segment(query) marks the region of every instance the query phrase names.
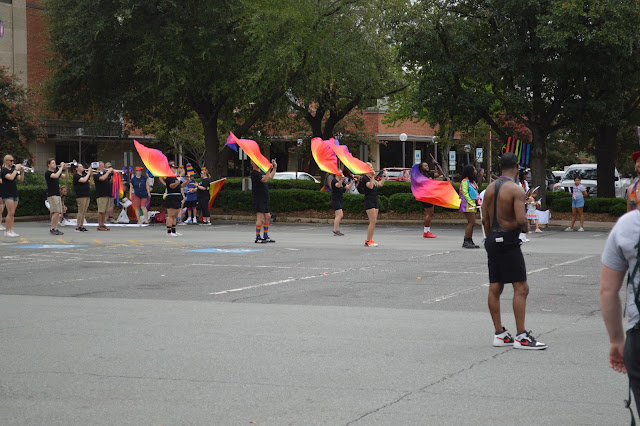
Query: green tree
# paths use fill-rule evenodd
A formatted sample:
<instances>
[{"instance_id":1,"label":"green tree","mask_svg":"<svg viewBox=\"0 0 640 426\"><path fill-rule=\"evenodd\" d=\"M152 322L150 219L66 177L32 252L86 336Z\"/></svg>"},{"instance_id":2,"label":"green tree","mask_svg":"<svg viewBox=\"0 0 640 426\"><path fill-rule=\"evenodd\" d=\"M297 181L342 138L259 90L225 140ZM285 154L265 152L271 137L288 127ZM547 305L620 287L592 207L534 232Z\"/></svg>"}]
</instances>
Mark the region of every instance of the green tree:
<instances>
[{"instance_id":1,"label":"green tree","mask_svg":"<svg viewBox=\"0 0 640 426\"><path fill-rule=\"evenodd\" d=\"M104 0L97 3L77 0L48 0L48 28L53 56L51 65L53 73L48 88L50 106L68 116L99 116L107 120L117 121L124 118L141 127L154 120L164 122L168 128L174 128L193 112L197 114L203 128L206 151L206 163L214 176L221 176L226 163L220 154L226 134L231 130L242 136L260 117L268 112L272 105L287 90L286 82L299 66L301 60L293 33L305 27L314 17L300 15L295 0L278 1L278 9L271 0L249 0L200 2L191 0Z\"/></svg>"},{"instance_id":2,"label":"green tree","mask_svg":"<svg viewBox=\"0 0 640 426\"><path fill-rule=\"evenodd\" d=\"M28 143L35 142L42 142L45 132L35 114L33 97L30 91L22 86L14 76L10 75L7 67L0 67L0 156L11 153L19 161L26 159L31 160L33 156L28 147Z\"/></svg>"}]
</instances>

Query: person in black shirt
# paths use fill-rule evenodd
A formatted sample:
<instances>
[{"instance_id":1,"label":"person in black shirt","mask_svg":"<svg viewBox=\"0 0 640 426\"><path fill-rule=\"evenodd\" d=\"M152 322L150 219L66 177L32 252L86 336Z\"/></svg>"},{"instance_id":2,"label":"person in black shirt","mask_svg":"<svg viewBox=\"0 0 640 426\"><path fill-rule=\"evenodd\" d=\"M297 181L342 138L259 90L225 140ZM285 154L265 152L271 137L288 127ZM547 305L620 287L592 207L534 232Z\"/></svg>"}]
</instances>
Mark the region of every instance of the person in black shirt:
<instances>
[{"instance_id":1,"label":"person in black shirt","mask_svg":"<svg viewBox=\"0 0 640 426\"><path fill-rule=\"evenodd\" d=\"M5 228L2 224L2 216L4 211L5 205L3 199L4 188L2 178L0 175L0 231L6 230L5 229Z\"/></svg>"},{"instance_id":2,"label":"person in black shirt","mask_svg":"<svg viewBox=\"0 0 640 426\"><path fill-rule=\"evenodd\" d=\"M112 197L112 186L111 181L113 172L112 168L105 169L105 164L100 160L98 170L93 174L93 178L96 190L96 194L98 210L98 231L106 231L111 230L105 225L110 205L110 200Z\"/></svg>"},{"instance_id":3,"label":"person in black shirt","mask_svg":"<svg viewBox=\"0 0 640 426\"><path fill-rule=\"evenodd\" d=\"M19 201L19 197L17 187L16 180L23 182L24 180L23 166L20 164L14 164L14 159L12 155L8 154L5 155L3 165L0 171L0 176L3 182L3 190L2 197L7 210L7 215L5 219L6 227L4 235L8 237L18 237L19 235L13 231L13 227L15 212Z\"/></svg>"},{"instance_id":4,"label":"person in black shirt","mask_svg":"<svg viewBox=\"0 0 640 426\"><path fill-rule=\"evenodd\" d=\"M365 242L365 247L375 247L379 245L373 241L373 236L378 215L379 210L378 203L378 197L377 188L384 185L384 179L378 180L374 177L374 173L365 174L361 179L361 185L364 191L365 198L364 199L364 206L369 220L369 224L367 230L367 239ZM373 169L373 165L370 163L366 164ZM386 169L382 175L386 178Z\"/></svg>"},{"instance_id":5,"label":"person in black shirt","mask_svg":"<svg viewBox=\"0 0 640 426\"><path fill-rule=\"evenodd\" d=\"M181 189L189 183L189 178L183 182L177 177L160 177L160 181L166 186L166 191L165 206L167 210L166 226L167 234L173 237L181 236L182 234L176 232L177 217L181 210L183 194ZM174 162L170 162L169 164L172 171L176 173L178 169Z\"/></svg>"},{"instance_id":6,"label":"person in black shirt","mask_svg":"<svg viewBox=\"0 0 640 426\"><path fill-rule=\"evenodd\" d=\"M200 183L196 183L198 203L200 207L203 220L202 225L211 225L211 221L209 207L209 202L211 195L209 191L210 187L210 175L209 175L206 167L203 167L200 174L201 175L201 179Z\"/></svg>"},{"instance_id":7,"label":"person in black shirt","mask_svg":"<svg viewBox=\"0 0 640 426\"><path fill-rule=\"evenodd\" d=\"M83 225L90 201L91 193L89 180L93 173L93 169L89 168L86 173L83 164L77 163L76 172L73 177L73 184L78 208L76 232L86 232L88 231Z\"/></svg>"},{"instance_id":8,"label":"person in black shirt","mask_svg":"<svg viewBox=\"0 0 640 426\"><path fill-rule=\"evenodd\" d=\"M252 190L252 196L254 211L256 214L256 236L255 243L267 243L276 241L269 238L268 231L271 218L268 205L269 201L269 193L267 181L275 175L277 167L276 161L272 160L272 165L268 172L264 173L253 161L251 162L253 169L251 172ZM263 229L263 233L262 238L260 235L261 229Z\"/></svg>"},{"instance_id":9,"label":"person in black shirt","mask_svg":"<svg viewBox=\"0 0 640 426\"><path fill-rule=\"evenodd\" d=\"M49 232L54 235L63 235L63 233L57 229L60 217L63 213L62 201L60 196L59 179L61 177L67 177L62 173L65 168L65 162L61 163L59 169L54 158L49 158L47 161L47 165L48 169L45 173L45 179L47 186L47 200L49 204L50 216L50 223L51 227Z\"/></svg>"},{"instance_id":10,"label":"person in black shirt","mask_svg":"<svg viewBox=\"0 0 640 426\"><path fill-rule=\"evenodd\" d=\"M334 236L341 236L345 235L339 230L340 223L343 217L343 209L342 205L343 199L343 194L345 189L348 191L354 185L353 181L345 185L345 176L334 176L330 183L331 193L330 203L335 212L333 232Z\"/></svg>"}]
</instances>

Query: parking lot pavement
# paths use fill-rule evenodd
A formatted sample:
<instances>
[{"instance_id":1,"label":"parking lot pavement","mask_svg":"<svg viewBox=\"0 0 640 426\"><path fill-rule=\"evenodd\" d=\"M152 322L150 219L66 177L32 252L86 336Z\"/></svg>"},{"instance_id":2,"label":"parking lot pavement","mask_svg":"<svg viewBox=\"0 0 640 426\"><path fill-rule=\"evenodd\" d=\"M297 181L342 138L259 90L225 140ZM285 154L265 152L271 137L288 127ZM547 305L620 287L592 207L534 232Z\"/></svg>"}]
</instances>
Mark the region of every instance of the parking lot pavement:
<instances>
[{"instance_id":1,"label":"parking lot pavement","mask_svg":"<svg viewBox=\"0 0 640 426\"><path fill-rule=\"evenodd\" d=\"M0 415L11 424L66 423L327 424L510 424L523 418L546 424L615 424L629 421L621 402L626 396L626 378L607 368L608 341L599 310L599 259L607 234L603 231L572 233L551 230L532 236L523 247L531 286L526 327L550 347L542 352L491 347L492 325L486 306L487 280L485 250L461 249L463 226L434 227L437 239L423 239L421 227L378 226L374 238L380 247L364 248L364 225L343 225L344 237L333 237L330 226L309 224L274 224L270 231L275 244L254 244L251 224L223 222L208 226L180 226L181 237L168 239L162 227L116 228L108 232L76 233L65 227L63 237L49 236L46 223L19 223L19 239L0 238L0 333L3 343ZM503 322L514 330L510 288L502 295ZM474 238L479 244L482 231L476 229Z\"/></svg>"}]
</instances>

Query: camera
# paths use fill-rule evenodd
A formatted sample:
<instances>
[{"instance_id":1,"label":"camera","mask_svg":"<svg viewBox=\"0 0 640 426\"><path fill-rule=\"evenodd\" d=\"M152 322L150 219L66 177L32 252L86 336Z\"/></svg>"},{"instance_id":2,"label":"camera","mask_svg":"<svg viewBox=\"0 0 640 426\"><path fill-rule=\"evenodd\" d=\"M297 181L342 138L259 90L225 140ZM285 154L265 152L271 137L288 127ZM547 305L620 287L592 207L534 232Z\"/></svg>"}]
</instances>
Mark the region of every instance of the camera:
<instances>
[{"instance_id":1,"label":"camera","mask_svg":"<svg viewBox=\"0 0 640 426\"><path fill-rule=\"evenodd\" d=\"M92 162L91 164L91 168L93 169L97 169L99 166L99 162Z\"/></svg>"}]
</instances>

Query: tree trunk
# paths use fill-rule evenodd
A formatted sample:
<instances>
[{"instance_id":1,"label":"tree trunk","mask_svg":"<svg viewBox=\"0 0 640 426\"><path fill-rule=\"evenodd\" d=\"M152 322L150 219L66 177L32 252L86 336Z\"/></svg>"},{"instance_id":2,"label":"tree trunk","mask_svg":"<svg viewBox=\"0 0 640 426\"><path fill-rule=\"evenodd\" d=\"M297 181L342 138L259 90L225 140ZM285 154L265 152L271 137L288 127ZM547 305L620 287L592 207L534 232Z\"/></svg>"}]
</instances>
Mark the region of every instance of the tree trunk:
<instances>
[{"instance_id":1,"label":"tree trunk","mask_svg":"<svg viewBox=\"0 0 640 426\"><path fill-rule=\"evenodd\" d=\"M217 117L206 117L202 115L199 115L203 128L206 152L205 155L205 163L213 180L219 179L226 171L226 167L224 171L220 159L220 142L218 136L218 128L217 130L218 122Z\"/></svg>"},{"instance_id":2,"label":"tree trunk","mask_svg":"<svg viewBox=\"0 0 640 426\"><path fill-rule=\"evenodd\" d=\"M547 190L546 185L546 174L545 170L546 152L546 143L549 133L549 132L534 125L529 127L532 133L531 171L531 187L535 188L539 186L537 197L542 203L541 209L546 211L546 194Z\"/></svg>"},{"instance_id":3,"label":"tree trunk","mask_svg":"<svg viewBox=\"0 0 640 426\"><path fill-rule=\"evenodd\" d=\"M597 170L597 196L600 197L614 198L616 196L615 191L615 161L617 150L616 138L618 131L617 127L603 125L598 127L597 131L596 146Z\"/></svg>"}]
</instances>

